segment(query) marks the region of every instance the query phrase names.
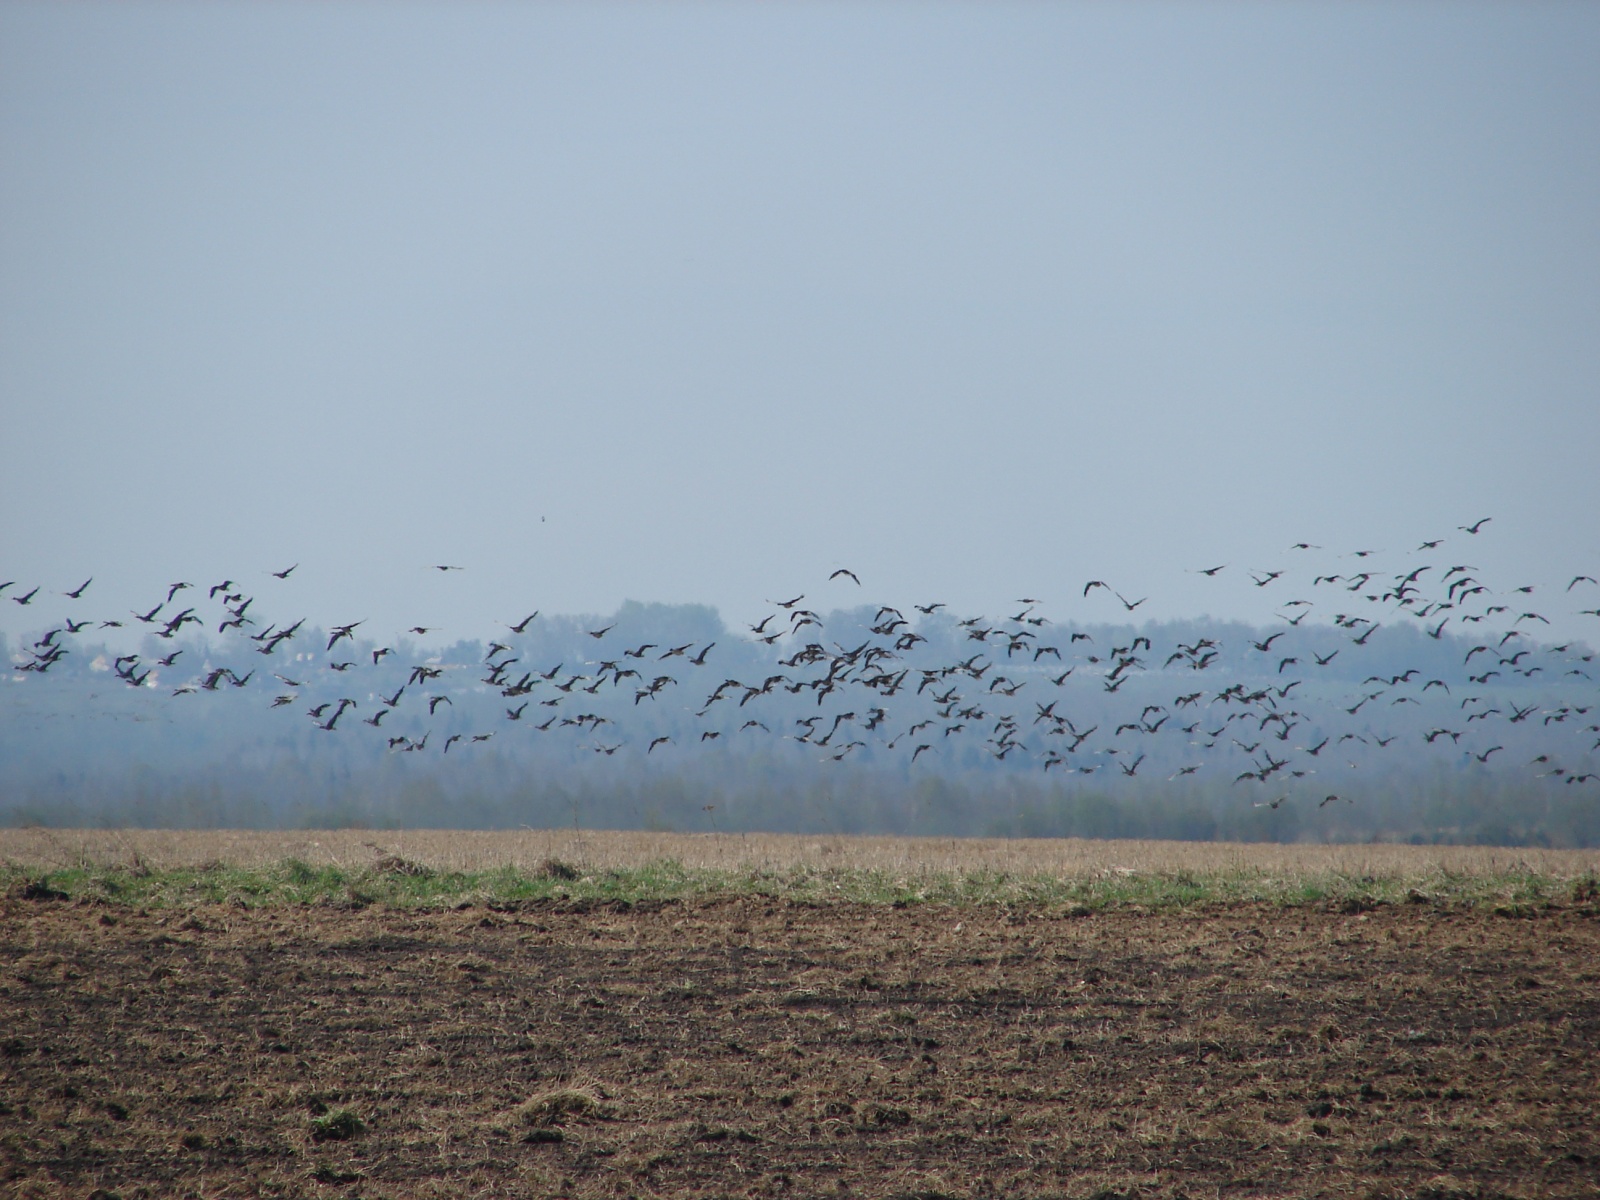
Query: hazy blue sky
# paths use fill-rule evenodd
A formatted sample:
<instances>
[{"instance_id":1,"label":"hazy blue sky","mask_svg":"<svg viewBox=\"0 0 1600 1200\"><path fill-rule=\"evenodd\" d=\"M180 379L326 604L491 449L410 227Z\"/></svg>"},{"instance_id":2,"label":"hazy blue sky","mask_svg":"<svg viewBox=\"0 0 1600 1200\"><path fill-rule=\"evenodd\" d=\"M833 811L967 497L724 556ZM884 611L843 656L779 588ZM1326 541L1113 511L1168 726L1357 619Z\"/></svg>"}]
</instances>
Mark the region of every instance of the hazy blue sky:
<instances>
[{"instance_id":1,"label":"hazy blue sky","mask_svg":"<svg viewBox=\"0 0 1600 1200\"><path fill-rule=\"evenodd\" d=\"M0 577L61 592L93 574L105 609L227 575L265 592L268 569L303 564L280 595L319 621L425 622L479 635L532 611L608 611L624 599L709 602L740 618L803 590L818 606L865 598L993 611L1026 594L1058 615L1115 616L1090 577L1152 599L1140 615L1262 615L1264 596L1237 573L1283 565L1292 541L1388 551L1398 563L1425 537L1493 583L1555 585L1600 565L1600 6L1499 4L865 5L6 5L0 9ZM36 629L46 614L0 602L0 629ZM861 574L865 592L823 581L839 565ZM1475 540L1455 528L1487 514L1495 521Z\"/></svg>"}]
</instances>

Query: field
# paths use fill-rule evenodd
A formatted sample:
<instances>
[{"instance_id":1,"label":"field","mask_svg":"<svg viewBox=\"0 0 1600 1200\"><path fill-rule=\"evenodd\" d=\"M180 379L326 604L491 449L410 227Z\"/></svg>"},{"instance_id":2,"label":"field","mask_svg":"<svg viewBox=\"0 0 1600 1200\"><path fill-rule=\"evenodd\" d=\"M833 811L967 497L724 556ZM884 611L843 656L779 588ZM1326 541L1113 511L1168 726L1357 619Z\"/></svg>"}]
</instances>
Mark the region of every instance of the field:
<instances>
[{"instance_id":1,"label":"field","mask_svg":"<svg viewBox=\"0 0 1600 1200\"><path fill-rule=\"evenodd\" d=\"M580 833L143 833L0 830L0 1191L21 1197L248 1196L1595 1196L1600 1191L1600 901L1597 854L1433 848L706 837Z\"/></svg>"}]
</instances>

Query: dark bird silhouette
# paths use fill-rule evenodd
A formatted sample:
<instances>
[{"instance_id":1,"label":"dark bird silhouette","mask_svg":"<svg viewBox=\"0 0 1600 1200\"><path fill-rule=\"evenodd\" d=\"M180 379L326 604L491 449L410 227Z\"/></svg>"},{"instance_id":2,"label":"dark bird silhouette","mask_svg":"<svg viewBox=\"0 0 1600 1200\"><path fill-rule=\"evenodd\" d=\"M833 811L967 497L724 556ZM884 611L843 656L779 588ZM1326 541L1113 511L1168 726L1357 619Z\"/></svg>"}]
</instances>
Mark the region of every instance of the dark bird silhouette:
<instances>
[{"instance_id":1,"label":"dark bird silhouette","mask_svg":"<svg viewBox=\"0 0 1600 1200\"><path fill-rule=\"evenodd\" d=\"M30 604L33 598L41 588L37 586L26 594L18 596L12 598L15 603L26 606ZM154 611L158 611L161 606L159 604L156 609L152 611L152 619Z\"/></svg>"},{"instance_id":2,"label":"dark bird silhouette","mask_svg":"<svg viewBox=\"0 0 1600 1200\"><path fill-rule=\"evenodd\" d=\"M508 626L513 633L519 635L524 634L533 620L538 617L539 611L536 610L517 625Z\"/></svg>"},{"instance_id":3,"label":"dark bird silhouette","mask_svg":"<svg viewBox=\"0 0 1600 1200\"><path fill-rule=\"evenodd\" d=\"M325 649L325 653L330 651L336 643L342 639L348 638L353 641L353 630L365 622L363 620L348 625L336 626L333 630Z\"/></svg>"},{"instance_id":4,"label":"dark bird silhouette","mask_svg":"<svg viewBox=\"0 0 1600 1200\"><path fill-rule=\"evenodd\" d=\"M87 588L93 580L93 576L74 590L63 593L64 596L75 600L81 598Z\"/></svg>"},{"instance_id":5,"label":"dark bird silhouette","mask_svg":"<svg viewBox=\"0 0 1600 1200\"><path fill-rule=\"evenodd\" d=\"M281 571L270 572L274 577L285 581L293 571L300 565L297 563L292 566Z\"/></svg>"},{"instance_id":6,"label":"dark bird silhouette","mask_svg":"<svg viewBox=\"0 0 1600 1200\"><path fill-rule=\"evenodd\" d=\"M1457 528L1470 534L1476 535L1484 525L1488 523L1492 518L1485 517L1468 526L1460 526Z\"/></svg>"},{"instance_id":7,"label":"dark bird silhouette","mask_svg":"<svg viewBox=\"0 0 1600 1200\"><path fill-rule=\"evenodd\" d=\"M860 587L860 580L854 572L845 568L840 568L832 573L829 577L829 581L844 576L848 577Z\"/></svg>"},{"instance_id":8,"label":"dark bird silhouette","mask_svg":"<svg viewBox=\"0 0 1600 1200\"><path fill-rule=\"evenodd\" d=\"M598 639L603 638L611 629L615 628L615 622L598 630L587 631L589 636Z\"/></svg>"},{"instance_id":9,"label":"dark bird silhouette","mask_svg":"<svg viewBox=\"0 0 1600 1200\"><path fill-rule=\"evenodd\" d=\"M1136 601L1129 601L1119 593L1114 591L1113 593L1124 606L1127 611L1131 612L1147 601L1148 597L1142 598Z\"/></svg>"}]
</instances>

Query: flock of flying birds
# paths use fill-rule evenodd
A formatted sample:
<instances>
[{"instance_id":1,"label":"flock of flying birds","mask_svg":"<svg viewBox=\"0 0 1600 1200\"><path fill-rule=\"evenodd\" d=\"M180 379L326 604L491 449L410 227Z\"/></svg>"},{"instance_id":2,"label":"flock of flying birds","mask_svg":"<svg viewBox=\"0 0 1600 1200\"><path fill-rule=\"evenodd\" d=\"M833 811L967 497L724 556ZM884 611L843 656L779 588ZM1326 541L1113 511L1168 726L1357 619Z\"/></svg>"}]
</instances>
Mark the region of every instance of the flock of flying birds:
<instances>
[{"instance_id":1,"label":"flock of flying birds","mask_svg":"<svg viewBox=\"0 0 1600 1200\"><path fill-rule=\"evenodd\" d=\"M455 663L364 640L363 620L312 631L304 618L279 625L237 581L174 582L149 607L109 619L64 617L12 657L11 681L50 674L92 632L139 629L172 647L166 653L101 654L95 664L145 695L179 697L237 689L272 692L265 708L307 719L328 735L361 730L393 754L457 753L500 736L560 737L608 758L622 751L648 760L763 735L823 760L903 761L923 768L987 762L1118 780L1218 776L1250 789L1252 803L1274 808L1298 793L1325 805L1341 798L1326 786L1331 767L1356 768L1397 743L1487 770L1535 748L1524 767L1533 777L1571 787L1600 785L1593 655L1582 643L1544 644L1532 585L1493 592L1471 565L1434 558L1447 539L1423 541L1401 570L1362 569L1373 551L1340 555L1335 569L1251 571L1252 586L1279 590L1281 627L1232 647L1205 636L1158 647L1130 625L1084 627L1054 624L1029 597L1006 617L956 616L943 604L860 606L826 619L800 594L771 602L772 611L736 639L661 644L613 622L588 629L534 612L506 628L478 662ZM1409 666L1368 675L1358 686L1350 670L1383 626L1411 628L1463 656L1455 668ZM1148 598L1131 598L1096 578L1078 596L1130 622ZM565 622L566 652L556 661L525 661L541 623ZM1555 599L1563 608L1600 596L1600 581L1579 573ZM0 582L0 597L26 608L53 594ZM91 589L91 578L60 596L81 606ZM856 573L840 567L828 582L860 588ZM1304 564L1322 548L1301 542L1291 548ZM1486 518L1458 529L1472 539L1489 523ZM1226 563L1196 572L1213 578L1233 568ZM420 637L437 631L420 623L405 632ZM1571 615L1600 618L1600 604ZM267 573L282 582L298 567Z\"/></svg>"}]
</instances>

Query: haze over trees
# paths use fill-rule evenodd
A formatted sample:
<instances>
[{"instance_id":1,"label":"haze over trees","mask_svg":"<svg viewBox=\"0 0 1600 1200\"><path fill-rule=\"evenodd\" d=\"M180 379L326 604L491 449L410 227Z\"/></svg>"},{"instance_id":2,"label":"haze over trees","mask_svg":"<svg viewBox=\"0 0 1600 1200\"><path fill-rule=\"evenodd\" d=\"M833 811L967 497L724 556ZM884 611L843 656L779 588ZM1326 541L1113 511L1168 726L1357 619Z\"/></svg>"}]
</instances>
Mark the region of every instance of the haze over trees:
<instances>
[{"instance_id":1,"label":"haze over trees","mask_svg":"<svg viewBox=\"0 0 1600 1200\"><path fill-rule=\"evenodd\" d=\"M1505 604L1462 568L1423 589L1430 567L1400 572L1323 575L1285 599L1279 624L1266 628L1213 619L1133 623L1140 599L1117 594L1126 623L1053 620L1029 597L997 618L954 614L933 601L910 610L869 603L817 613L800 596L775 598L766 620L733 629L710 606L628 603L605 617L519 613L488 638L436 643L425 625L380 644L358 622L327 628L287 619L233 584L175 589L160 604L122 619L72 619L0 647L13 669L0 687L0 821L68 825L557 826L981 835L1452 841L1600 845L1599 725L1591 650L1583 642L1540 643L1532 603ZM54 601L85 613L90 585ZM102 640L141 630L136 649Z\"/></svg>"}]
</instances>

